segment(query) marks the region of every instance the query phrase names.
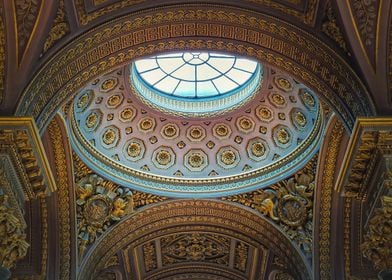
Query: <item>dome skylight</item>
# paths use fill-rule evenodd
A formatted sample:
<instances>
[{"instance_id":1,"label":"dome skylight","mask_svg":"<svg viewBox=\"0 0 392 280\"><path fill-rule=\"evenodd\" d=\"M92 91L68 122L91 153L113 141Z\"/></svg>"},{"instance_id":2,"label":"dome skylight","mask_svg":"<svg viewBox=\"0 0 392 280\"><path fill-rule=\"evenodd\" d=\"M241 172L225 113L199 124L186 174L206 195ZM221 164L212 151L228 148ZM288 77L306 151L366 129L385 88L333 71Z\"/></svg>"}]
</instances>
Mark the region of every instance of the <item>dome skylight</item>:
<instances>
[{"instance_id":1,"label":"dome skylight","mask_svg":"<svg viewBox=\"0 0 392 280\"><path fill-rule=\"evenodd\" d=\"M249 99L259 86L262 79L262 66L256 61L228 54L204 52L180 52L160 55L137 60L131 66L131 83L135 88L136 94L141 96L146 103L169 112L174 112L178 114L189 114L196 116L230 110L230 108L237 107Z\"/></svg>"}]
</instances>

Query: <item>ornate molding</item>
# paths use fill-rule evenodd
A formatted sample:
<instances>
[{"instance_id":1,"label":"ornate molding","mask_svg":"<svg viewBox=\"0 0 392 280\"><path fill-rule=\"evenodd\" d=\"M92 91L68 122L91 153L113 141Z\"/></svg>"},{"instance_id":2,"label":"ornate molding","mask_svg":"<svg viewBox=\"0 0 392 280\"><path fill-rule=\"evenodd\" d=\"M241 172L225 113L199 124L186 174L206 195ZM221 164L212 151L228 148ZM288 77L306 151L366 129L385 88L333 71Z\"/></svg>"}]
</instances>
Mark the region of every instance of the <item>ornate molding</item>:
<instances>
[{"instance_id":1,"label":"ornate molding","mask_svg":"<svg viewBox=\"0 0 392 280\"><path fill-rule=\"evenodd\" d=\"M3 5L0 5L0 105L2 102L4 97L5 83L5 71L6 53L5 55L6 47L6 31L4 23L4 9Z\"/></svg>"},{"instance_id":2,"label":"ornate molding","mask_svg":"<svg viewBox=\"0 0 392 280\"><path fill-rule=\"evenodd\" d=\"M18 42L19 53L23 54L33 32L42 4L42 0L14 0L15 8L15 13L17 30ZM23 57L20 54L19 58L20 59Z\"/></svg>"},{"instance_id":3,"label":"ornate molding","mask_svg":"<svg viewBox=\"0 0 392 280\"><path fill-rule=\"evenodd\" d=\"M18 260L22 259L26 256L29 245L26 241L26 233L25 235L26 225L24 220L20 220L14 213L13 209L9 207L8 202L8 196L0 194L0 262L0 266L9 269L13 268Z\"/></svg>"},{"instance_id":4,"label":"ornate molding","mask_svg":"<svg viewBox=\"0 0 392 280\"><path fill-rule=\"evenodd\" d=\"M350 55L347 48L346 42L341 29L339 25L338 24L335 12L331 5L331 2L328 2L327 4L325 17L321 27L322 32L326 34L329 37L336 42L343 51L349 55Z\"/></svg>"},{"instance_id":5,"label":"ornate molding","mask_svg":"<svg viewBox=\"0 0 392 280\"><path fill-rule=\"evenodd\" d=\"M334 188L344 196L352 197L360 200L366 197L368 189L372 179L372 175L383 156L392 154L392 118L388 117L380 117L376 118L358 118L353 130L343 162L342 168Z\"/></svg>"},{"instance_id":6,"label":"ornate molding","mask_svg":"<svg viewBox=\"0 0 392 280\"><path fill-rule=\"evenodd\" d=\"M360 42L362 50L365 54L369 60L371 64L375 69L375 63L377 48L378 26L378 22L379 10L382 4L382 0L354 0L352 1L346 0L348 6L350 10L351 20L356 32L357 37Z\"/></svg>"},{"instance_id":7,"label":"ornate molding","mask_svg":"<svg viewBox=\"0 0 392 280\"><path fill-rule=\"evenodd\" d=\"M319 274L320 279L331 279L332 275L331 268L331 255L330 250L331 238L330 234L331 224L331 215L330 215L332 204L332 196L336 165L340 147L344 131L344 127L340 121L335 119L333 125L333 127L329 139L327 152L325 158L325 166L322 172L321 186L319 186L321 189L320 217L319 234L319 264L320 270Z\"/></svg>"},{"instance_id":8,"label":"ornate molding","mask_svg":"<svg viewBox=\"0 0 392 280\"><path fill-rule=\"evenodd\" d=\"M258 211L270 221L280 227L282 231L286 233L289 238L294 241L307 257L311 258L312 254L313 226L313 196L315 185L315 176L318 153L312 159L304 168L291 177L269 187L258 190L253 192L232 196L222 198L222 199L242 204Z\"/></svg>"},{"instance_id":9,"label":"ornate molding","mask_svg":"<svg viewBox=\"0 0 392 280\"><path fill-rule=\"evenodd\" d=\"M54 22L46 40L44 46L43 53L46 53L55 43L66 35L70 30L66 15L64 0L60 0L58 4L58 8Z\"/></svg>"},{"instance_id":10,"label":"ornate molding","mask_svg":"<svg viewBox=\"0 0 392 280\"><path fill-rule=\"evenodd\" d=\"M381 204L374 212L368 224L361 247L362 254L373 263L375 269L379 271L385 269L390 269L392 266L392 235L391 231L392 227L392 184L389 183L387 191L387 195L385 195L380 198ZM392 171L388 172L392 173Z\"/></svg>"},{"instance_id":11,"label":"ornate molding","mask_svg":"<svg viewBox=\"0 0 392 280\"><path fill-rule=\"evenodd\" d=\"M9 157L15 170L18 173L19 179L22 183L24 195L24 199L27 200L45 196L56 190L56 185L53 178L38 132L34 122L31 118L15 117L4 117L0 119L0 153Z\"/></svg>"},{"instance_id":12,"label":"ornate molding","mask_svg":"<svg viewBox=\"0 0 392 280\"><path fill-rule=\"evenodd\" d=\"M341 115L348 127L352 127L355 116L372 114L374 108L363 85L348 65L329 49L314 38L277 20L253 12L241 10L241 15L235 8L232 12L218 10L214 8L207 9L199 5L197 10L192 6L168 12L161 10L149 15L140 15L130 20L128 16L101 26L100 29L94 30L77 39L45 65L26 89L18 105L17 114L30 114L37 118L39 127L44 128L52 116L69 96L69 92L75 92L93 78L116 67L124 64L137 57L163 51L187 48L219 50L249 55L283 70L302 80L307 81L307 85L331 103L332 107ZM184 41L183 36L196 38ZM195 39L203 35L203 40Z\"/></svg>"},{"instance_id":13,"label":"ornate molding","mask_svg":"<svg viewBox=\"0 0 392 280\"><path fill-rule=\"evenodd\" d=\"M158 196L151 194L134 191L116 184L95 174L92 170L87 167L77 155L73 152L73 159L75 174L75 182L77 222L78 235L79 258L81 262L86 252L91 246L103 233L107 231L124 217L132 213L137 209L143 206L165 200L165 197Z\"/></svg>"},{"instance_id":14,"label":"ornate molding","mask_svg":"<svg viewBox=\"0 0 392 280\"><path fill-rule=\"evenodd\" d=\"M69 193L73 186L70 186L68 178L69 170L70 167L67 161L66 152L64 145L63 135L60 128L59 118L57 118L52 120L48 128L48 132L52 144L52 148L54 155L54 160L55 164L54 171L56 175L58 186L58 198L60 233L60 239L59 244L60 250L60 279L64 280L69 279L71 271L71 248L72 244L71 235L72 232L71 227L72 219L71 221L70 211L73 211L70 204Z\"/></svg>"},{"instance_id":15,"label":"ornate molding","mask_svg":"<svg viewBox=\"0 0 392 280\"><path fill-rule=\"evenodd\" d=\"M94 11L90 13L86 12L84 0L75 0L75 5L78 16L79 22L82 25L86 25L90 23L92 21L98 19L98 18L123 9L137 4L145 2L145 0L124 0L118 1L112 4L99 8ZM94 4L101 4L106 1L104 0L100 0L99 2L95 0Z\"/></svg>"},{"instance_id":16,"label":"ornate molding","mask_svg":"<svg viewBox=\"0 0 392 280\"><path fill-rule=\"evenodd\" d=\"M141 211L129 216L116 225L99 240L86 257L79 275L80 279L88 279L93 278L110 258L124 248L133 253L134 248L158 237L179 232L207 232L228 235L241 240L255 247L265 246L277 255L291 271L295 277L302 279L309 279L308 271L300 253L294 248L289 240L274 226L254 212L227 202L208 200L176 200L165 202L148 207Z\"/></svg>"}]
</instances>

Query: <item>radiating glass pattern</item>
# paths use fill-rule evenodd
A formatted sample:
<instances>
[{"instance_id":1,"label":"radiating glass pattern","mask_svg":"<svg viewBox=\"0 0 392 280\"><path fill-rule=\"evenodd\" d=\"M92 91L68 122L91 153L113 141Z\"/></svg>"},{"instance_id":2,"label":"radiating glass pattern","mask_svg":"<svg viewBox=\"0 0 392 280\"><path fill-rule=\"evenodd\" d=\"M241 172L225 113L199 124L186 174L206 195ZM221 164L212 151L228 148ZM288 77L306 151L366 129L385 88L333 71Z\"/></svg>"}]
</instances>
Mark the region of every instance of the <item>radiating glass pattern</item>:
<instances>
[{"instance_id":1,"label":"radiating glass pattern","mask_svg":"<svg viewBox=\"0 0 392 280\"><path fill-rule=\"evenodd\" d=\"M231 55L208 52L183 52L181 53L173 53L155 56L135 61L134 66L136 74L140 76L144 82L155 90L173 97L191 99L201 99L221 96L225 94L236 92L236 90L244 86L255 74L259 66L257 62L252 60Z\"/></svg>"}]
</instances>

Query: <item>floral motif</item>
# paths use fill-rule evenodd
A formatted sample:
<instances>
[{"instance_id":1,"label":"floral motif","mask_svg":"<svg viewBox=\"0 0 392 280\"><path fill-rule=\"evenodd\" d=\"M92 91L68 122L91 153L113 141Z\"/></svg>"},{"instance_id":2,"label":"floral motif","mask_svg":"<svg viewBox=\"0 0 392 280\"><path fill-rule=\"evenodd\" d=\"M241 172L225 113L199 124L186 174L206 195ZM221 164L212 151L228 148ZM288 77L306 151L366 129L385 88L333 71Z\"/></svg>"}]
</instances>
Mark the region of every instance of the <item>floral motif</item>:
<instances>
[{"instance_id":1,"label":"floral motif","mask_svg":"<svg viewBox=\"0 0 392 280\"><path fill-rule=\"evenodd\" d=\"M174 139L178 137L179 135L179 129L177 125L173 123L169 123L169 124L164 125L161 130L161 135L166 139Z\"/></svg>"},{"instance_id":2,"label":"floral motif","mask_svg":"<svg viewBox=\"0 0 392 280\"><path fill-rule=\"evenodd\" d=\"M274 77L274 81L278 88L286 92L288 92L292 90L293 88L293 86L290 81L285 78L281 77Z\"/></svg>"},{"instance_id":3,"label":"floral motif","mask_svg":"<svg viewBox=\"0 0 392 280\"><path fill-rule=\"evenodd\" d=\"M147 133L147 132L151 132L154 131L156 124L155 119L150 117L145 117L140 120L138 124L139 131Z\"/></svg>"},{"instance_id":4,"label":"floral motif","mask_svg":"<svg viewBox=\"0 0 392 280\"><path fill-rule=\"evenodd\" d=\"M103 92L108 92L115 88L116 87L118 83L118 79L116 78L109 78L105 80L104 80L101 85L100 90Z\"/></svg>"}]
</instances>

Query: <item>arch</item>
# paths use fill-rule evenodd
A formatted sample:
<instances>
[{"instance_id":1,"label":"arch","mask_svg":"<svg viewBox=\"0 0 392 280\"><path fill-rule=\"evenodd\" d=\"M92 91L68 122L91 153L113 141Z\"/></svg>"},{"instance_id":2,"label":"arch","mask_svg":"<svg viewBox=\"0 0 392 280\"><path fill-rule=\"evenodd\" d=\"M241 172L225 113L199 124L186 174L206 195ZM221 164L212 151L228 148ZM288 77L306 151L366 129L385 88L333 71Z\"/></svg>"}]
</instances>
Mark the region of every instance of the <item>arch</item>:
<instances>
[{"instance_id":1,"label":"arch","mask_svg":"<svg viewBox=\"0 0 392 280\"><path fill-rule=\"evenodd\" d=\"M252 247L269 251L264 255L265 267L267 263L267 259L276 256L287 266L296 279L310 279L309 270L301 253L278 228L256 212L235 203L213 200L175 200L157 204L145 208L141 211L129 216L120 222L102 236L101 238L87 254L82 264L79 276L80 279L93 279L99 273L99 269L105 267L105 263L114 255L126 255L128 251L137 250L140 246L158 238L174 234L206 232L210 235L219 235L240 240ZM219 265L208 263L201 267L212 268L215 274L219 270ZM177 269L189 269L189 261L187 265L175 264ZM162 279L154 277L160 273L153 271L153 279ZM162 273L166 273L172 266L168 266ZM204 263L196 262L196 267ZM262 265L258 265L257 269L261 269ZM199 269L196 273L204 271Z\"/></svg>"},{"instance_id":2,"label":"arch","mask_svg":"<svg viewBox=\"0 0 392 280\"><path fill-rule=\"evenodd\" d=\"M170 6L145 11L129 16L121 17L93 29L71 42L48 61L34 77L23 93L16 110L16 115L31 115L36 119L38 127L43 130L59 107L63 104L76 92L89 81L136 58L169 50L181 50L185 49L200 50L227 51L252 57L286 72L302 82L316 92L338 113L348 128L352 128L356 117L372 115L375 111L374 106L365 87L347 63L337 54L318 39L302 30L284 22L266 15L238 8L204 4L190 5Z\"/></svg>"}]
</instances>

